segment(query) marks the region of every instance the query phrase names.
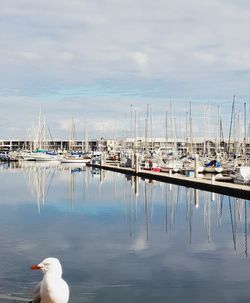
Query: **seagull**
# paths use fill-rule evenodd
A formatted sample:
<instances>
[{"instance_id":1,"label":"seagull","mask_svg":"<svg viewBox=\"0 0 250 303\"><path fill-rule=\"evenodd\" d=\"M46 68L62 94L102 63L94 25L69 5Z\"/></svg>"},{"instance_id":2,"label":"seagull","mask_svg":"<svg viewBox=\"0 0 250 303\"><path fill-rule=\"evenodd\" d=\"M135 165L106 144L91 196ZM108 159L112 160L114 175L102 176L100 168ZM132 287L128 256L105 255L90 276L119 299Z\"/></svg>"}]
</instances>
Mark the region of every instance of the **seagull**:
<instances>
[{"instance_id":1,"label":"seagull","mask_svg":"<svg viewBox=\"0 0 250 303\"><path fill-rule=\"evenodd\" d=\"M41 270L44 275L42 280L36 286L33 291L32 300L28 303L67 303L69 299L69 288L66 282L62 278L62 267L59 260L56 258L47 258L37 265L32 265L31 268L33 270Z\"/></svg>"}]
</instances>

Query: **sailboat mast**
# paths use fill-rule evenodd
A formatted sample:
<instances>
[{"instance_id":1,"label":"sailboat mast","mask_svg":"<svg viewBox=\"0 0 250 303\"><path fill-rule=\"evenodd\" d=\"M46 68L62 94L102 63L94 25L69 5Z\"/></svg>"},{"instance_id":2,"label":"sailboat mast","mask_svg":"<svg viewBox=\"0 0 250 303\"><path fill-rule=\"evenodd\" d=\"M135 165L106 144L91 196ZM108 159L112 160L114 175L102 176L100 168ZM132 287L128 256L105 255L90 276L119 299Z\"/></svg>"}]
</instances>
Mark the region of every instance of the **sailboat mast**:
<instances>
[{"instance_id":1,"label":"sailboat mast","mask_svg":"<svg viewBox=\"0 0 250 303\"><path fill-rule=\"evenodd\" d=\"M134 153L138 152L137 151L137 112L135 109L134 118L134 129L135 127L134 136Z\"/></svg>"},{"instance_id":2,"label":"sailboat mast","mask_svg":"<svg viewBox=\"0 0 250 303\"><path fill-rule=\"evenodd\" d=\"M165 135L166 147L166 151L167 153L168 139L168 111L166 111L165 122Z\"/></svg>"},{"instance_id":3,"label":"sailboat mast","mask_svg":"<svg viewBox=\"0 0 250 303\"><path fill-rule=\"evenodd\" d=\"M173 150L173 145L172 147L173 143L173 118L172 105L171 94L170 97L170 134L171 146Z\"/></svg>"},{"instance_id":4,"label":"sailboat mast","mask_svg":"<svg viewBox=\"0 0 250 303\"><path fill-rule=\"evenodd\" d=\"M151 143L151 151L153 151L153 130L152 126L153 128L152 115L152 110L150 107L150 133L151 141L150 139Z\"/></svg>"},{"instance_id":5,"label":"sailboat mast","mask_svg":"<svg viewBox=\"0 0 250 303\"><path fill-rule=\"evenodd\" d=\"M206 107L204 104L203 115L203 122L204 132L204 136L203 151L203 156L205 156L206 152Z\"/></svg>"},{"instance_id":6,"label":"sailboat mast","mask_svg":"<svg viewBox=\"0 0 250 303\"><path fill-rule=\"evenodd\" d=\"M189 150L189 146L188 131L189 127L188 126L188 113L186 110L186 117L185 115L186 120L185 123L186 121L185 135L186 139L185 137L186 145L187 153L191 152Z\"/></svg>"},{"instance_id":7,"label":"sailboat mast","mask_svg":"<svg viewBox=\"0 0 250 303\"><path fill-rule=\"evenodd\" d=\"M233 120L235 113L235 94L233 97L233 101L232 105L231 114L230 124L229 133L228 145L227 150L228 156L230 152L230 150L231 136L232 132L232 128Z\"/></svg>"},{"instance_id":8,"label":"sailboat mast","mask_svg":"<svg viewBox=\"0 0 250 303\"><path fill-rule=\"evenodd\" d=\"M246 114L246 101L244 104L244 133L243 146L244 160L245 166L246 164L247 159L246 144L246 134L247 130L245 129L247 129Z\"/></svg>"},{"instance_id":9,"label":"sailboat mast","mask_svg":"<svg viewBox=\"0 0 250 303\"><path fill-rule=\"evenodd\" d=\"M43 148L46 149L47 148L46 143L46 119L44 114L43 128Z\"/></svg>"},{"instance_id":10,"label":"sailboat mast","mask_svg":"<svg viewBox=\"0 0 250 303\"><path fill-rule=\"evenodd\" d=\"M191 154L193 152L192 147L192 104L190 100L189 113L189 130L190 146L190 150Z\"/></svg>"},{"instance_id":11,"label":"sailboat mast","mask_svg":"<svg viewBox=\"0 0 250 303\"><path fill-rule=\"evenodd\" d=\"M130 108L130 149L131 151L133 146L132 141L132 114L133 106L131 103Z\"/></svg>"},{"instance_id":12,"label":"sailboat mast","mask_svg":"<svg viewBox=\"0 0 250 303\"><path fill-rule=\"evenodd\" d=\"M148 147L148 129L149 113L149 104L147 104L147 115L145 121L145 152L147 155Z\"/></svg>"},{"instance_id":13,"label":"sailboat mast","mask_svg":"<svg viewBox=\"0 0 250 303\"><path fill-rule=\"evenodd\" d=\"M217 132L215 141L216 143L216 154L220 153L221 151L221 147L220 149L221 143L221 135L220 130L221 132L220 123L220 106L218 106L217 117Z\"/></svg>"}]
</instances>

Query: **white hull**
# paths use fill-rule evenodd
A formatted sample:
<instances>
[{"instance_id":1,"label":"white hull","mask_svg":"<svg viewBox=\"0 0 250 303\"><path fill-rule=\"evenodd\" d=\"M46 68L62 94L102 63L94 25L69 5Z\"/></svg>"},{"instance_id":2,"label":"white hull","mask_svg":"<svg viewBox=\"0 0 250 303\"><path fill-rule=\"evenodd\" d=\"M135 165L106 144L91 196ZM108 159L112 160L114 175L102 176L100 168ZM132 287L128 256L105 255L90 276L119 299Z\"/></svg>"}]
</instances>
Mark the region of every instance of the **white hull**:
<instances>
[{"instance_id":1,"label":"white hull","mask_svg":"<svg viewBox=\"0 0 250 303\"><path fill-rule=\"evenodd\" d=\"M18 160L30 161L34 161L35 160L33 156L33 153L29 152L22 152L18 154L17 157Z\"/></svg>"},{"instance_id":2,"label":"white hull","mask_svg":"<svg viewBox=\"0 0 250 303\"><path fill-rule=\"evenodd\" d=\"M173 160L169 161L165 164L160 166L161 170L164 171L168 171L173 170L171 171L177 172L183 168L183 163L180 161L176 160Z\"/></svg>"},{"instance_id":3,"label":"white hull","mask_svg":"<svg viewBox=\"0 0 250 303\"><path fill-rule=\"evenodd\" d=\"M34 154L33 153L32 158L34 158L35 161L60 161L60 159L56 156L44 154Z\"/></svg>"},{"instance_id":4,"label":"white hull","mask_svg":"<svg viewBox=\"0 0 250 303\"><path fill-rule=\"evenodd\" d=\"M85 164L90 162L90 159L81 159L75 158L77 159L67 158L62 158L64 159L60 159L61 163L72 163L81 164Z\"/></svg>"},{"instance_id":5,"label":"white hull","mask_svg":"<svg viewBox=\"0 0 250 303\"><path fill-rule=\"evenodd\" d=\"M244 182L248 182L250 179L250 166L244 166L240 167L240 173L244 180Z\"/></svg>"},{"instance_id":6,"label":"white hull","mask_svg":"<svg viewBox=\"0 0 250 303\"><path fill-rule=\"evenodd\" d=\"M215 177L215 181L230 182L234 179L230 176L223 176L223 175L219 173L219 175L218 173Z\"/></svg>"},{"instance_id":7,"label":"white hull","mask_svg":"<svg viewBox=\"0 0 250 303\"><path fill-rule=\"evenodd\" d=\"M204 167L204 172L209 173L220 173L224 170L223 169L222 167L217 167L211 166L209 167Z\"/></svg>"},{"instance_id":8,"label":"white hull","mask_svg":"<svg viewBox=\"0 0 250 303\"><path fill-rule=\"evenodd\" d=\"M23 157L19 160L30 161L34 161L35 160L34 157L30 156L21 156Z\"/></svg>"}]
</instances>

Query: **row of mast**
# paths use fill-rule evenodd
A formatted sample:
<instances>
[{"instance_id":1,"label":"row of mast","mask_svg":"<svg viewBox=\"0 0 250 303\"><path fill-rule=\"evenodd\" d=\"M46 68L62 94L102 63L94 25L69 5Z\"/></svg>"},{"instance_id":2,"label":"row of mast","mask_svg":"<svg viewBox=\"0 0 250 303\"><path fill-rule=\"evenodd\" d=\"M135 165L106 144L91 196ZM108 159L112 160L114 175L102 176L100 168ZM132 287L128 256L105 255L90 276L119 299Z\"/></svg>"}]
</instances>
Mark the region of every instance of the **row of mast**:
<instances>
[{"instance_id":1,"label":"row of mast","mask_svg":"<svg viewBox=\"0 0 250 303\"><path fill-rule=\"evenodd\" d=\"M233 99L231 111L228 137L226 150L222 143L226 141L224 132L220 105L218 107L217 112L217 116L214 120L216 124L215 138L214 139L216 152L221 154L222 150L228 154L239 154L240 137L242 141L243 156L246 158L247 144L250 131L250 123L247 119L247 105L245 101L243 111L243 139L242 136L242 125L241 112L236 112L235 99L235 95ZM169 110L165 111L165 127L165 138L166 148L177 152L178 133L176 119L173 112L171 96L170 95L169 106ZM125 113L125 122L123 134L121 136L124 140L129 138L130 144L131 144L130 149L136 152L137 148L137 141L139 130L140 118L138 112L131 103L130 109L129 129L127 126L127 117ZM40 110L38 122L35 127L33 123L31 134L29 136L29 140L34 142L34 149L39 148L46 148L46 133L49 133L51 140L53 140L50 130L46 122L45 115L43 118ZM144 120L144 149L146 154L153 149L153 120L152 109L147 103L146 112L146 116ZM193 144L194 140L193 131L193 122L192 103L190 100L189 105L189 109L186 114L184 142L186 143L188 153L193 153ZM210 103L204 106L203 121L204 135L204 147L203 154L210 154L209 145L205 144L211 137L211 114ZM76 140L76 129L74 119L72 118L70 123L69 132L69 148L73 150ZM87 121L85 118L84 125L84 134L85 150L88 150L89 132ZM117 125L115 121L114 128L114 141L118 141ZM99 129L99 146L104 136L100 126Z\"/></svg>"}]
</instances>

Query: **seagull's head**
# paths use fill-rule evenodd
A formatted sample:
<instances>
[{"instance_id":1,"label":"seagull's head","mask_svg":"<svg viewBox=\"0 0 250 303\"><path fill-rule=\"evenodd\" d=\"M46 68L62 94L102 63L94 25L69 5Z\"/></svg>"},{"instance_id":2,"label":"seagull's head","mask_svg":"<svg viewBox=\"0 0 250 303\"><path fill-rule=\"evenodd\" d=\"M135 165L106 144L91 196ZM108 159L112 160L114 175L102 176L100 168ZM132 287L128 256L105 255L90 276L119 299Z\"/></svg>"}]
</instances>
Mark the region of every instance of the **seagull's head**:
<instances>
[{"instance_id":1,"label":"seagull's head","mask_svg":"<svg viewBox=\"0 0 250 303\"><path fill-rule=\"evenodd\" d=\"M57 258L47 258L43 260L43 261L36 265L32 265L31 268L33 270L41 270L44 274L47 273L51 273L62 276L62 268L60 262Z\"/></svg>"}]
</instances>

